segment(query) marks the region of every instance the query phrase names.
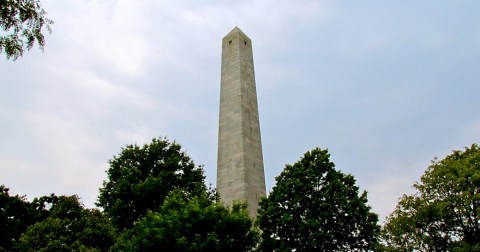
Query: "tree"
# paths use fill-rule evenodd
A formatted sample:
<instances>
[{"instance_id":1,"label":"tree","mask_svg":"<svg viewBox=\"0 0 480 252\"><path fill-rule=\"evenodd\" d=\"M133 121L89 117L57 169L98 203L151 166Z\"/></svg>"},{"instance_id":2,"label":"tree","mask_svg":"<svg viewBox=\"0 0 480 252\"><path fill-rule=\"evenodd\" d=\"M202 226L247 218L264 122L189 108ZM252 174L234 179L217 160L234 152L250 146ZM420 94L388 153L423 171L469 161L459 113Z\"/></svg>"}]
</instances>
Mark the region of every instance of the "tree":
<instances>
[{"instance_id":1,"label":"tree","mask_svg":"<svg viewBox=\"0 0 480 252\"><path fill-rule=\"evenodd\" d=\"M116 235L115 230L108 218L97 209L85 209L76 195L72 196L56 196L52 195L51 197L46 197L44 202L51 201L49 212L50 214L47 218L28 227L25 233L21 234L20 241L18 246L20 251L107 251L113 244Z\"/></svg>"},{"instance_id":2,"label":"tree","mask_svg":"<svg viewBox=\"0 0 480 252\"><path fill-rule=\"evenodd\" d=\"M49 196L44 196L39 198L35 198L32 202L27 201L26 197L17 195L13 196L9 196L9 189L3 185L0 185L0 251L19 251L18 245L20 236L26 231L29 226L42 221L49 217L54 206L56 205L60 198L53 194Z\"/></svg>"},{"instance_id":3,"label":"tree","mask_svg":"<svg viewBox=\"0 0 480 252\"><path fill-rule=\"evenodd\" d=\"M44 27L51 33L50 25L53 24L53 21L45 17L46 12L41 6L39 0L0 0L0 27L3 33L0 33L0 52L5 51L7 59L13 58L14 61L20 56L22 56L25 49L30 50L36 41L42 51L45 44L44 36L41 29Z\"/></svg>"},{"instance_id":4,"label":"tree","mask_svg":"<svg viewBox=\"0 0 480 252\"><path fill-rule=\"evenodd\" d=\"M150 212L137 223L131 230L127 230L116 243L114 251L192 251L250 251L256 246L258 238L258 232L252 228L253 220L249 217L246 205L238 203L233 205L232 209L228 209L217 202L213 202L204 194L190 198L181 191L175 191L166 198L160 210L156 213Z\"/></svg>"},{"instance_id":5,"label":"tree","mask_svg":"<svg viewBox=\"0 0 480 252\"><path fill-rule=\"evenodd\" d=\"M292 165L287 165L280 175L276 179L276 183L268 197L261 200L258 221L261 232L261 243L260 248L264 251L365 251L375 248L379 227L377 223L378 217L367 204L367 196L366 191L359 195L359 189L355 184L354 176L344 174L334 168L334 163L330 161L328 151L316 148L306 153L301 160Z\"/></svg>"},{"instance_id":6,"label":"tree","mask_svg":"<svg viewBox=\"0 0 480 252\"><path fill-rule=\"evenodd\" d=\"M412 186L417 190L413 195L405 195L401 198L394 211L387 219L382 230L382 236L386 250L397 251L480 251L480 150L478 144L474 144L463 151L456 150L442 160L435 158L422 176L420 180Z\"/></svg>"},{"instance_id":7,"label":"tree","mask_svg":"<svg viewBox=\"0 0 480 252\"><path fill-rule=\"evenodd\" d=\"M119 155L110 160L110 167L107 172L108 176L108 180L104 181L100 193L98 200L97 205L103 208L106 215L110 217L115 226L120 230L133 227L136 220L140 217L144 216L149 210L153 211L157 211L163 203L166 196L174 189L179 189L193 195L198 195L206 190L202 167L196 167L192 160L181 150L181 146L175 142L171 142L165 138L154 138L150 144L146 144L142 147L135 145L127 145Z\"/></svg>"},{"instance_id":8,"label":"tree","mask_svg":"<svg viewBox=\"0 0 480 252\"><path fill-rule=\"evenodd\" d=\"M27 228L29 226L37 221L36 215L31 203L26 200L25 196L16 195L12 197L9 193L9 189L3 185L0 185L0 251L17 251L16 247L20 236Z\"/></svg>"}]
</instances>

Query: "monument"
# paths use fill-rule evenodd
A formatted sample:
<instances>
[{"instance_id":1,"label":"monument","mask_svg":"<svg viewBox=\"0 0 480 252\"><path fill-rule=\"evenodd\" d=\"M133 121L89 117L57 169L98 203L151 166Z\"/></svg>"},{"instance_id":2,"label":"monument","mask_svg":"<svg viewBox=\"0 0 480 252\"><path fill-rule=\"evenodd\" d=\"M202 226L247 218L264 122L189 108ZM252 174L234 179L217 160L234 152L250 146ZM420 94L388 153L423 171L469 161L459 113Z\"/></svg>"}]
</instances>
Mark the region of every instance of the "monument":
<instances>
[{"instance_id":1,"label":"monument","mask_svg":"<svg viewBox=\"0 0 480 252\"><path fill-rule=\"evenodd\" d=\"M264 170L257 100L252 48L251 40L236 26L232 31L225 36L222 41L221 81L218 148L217 171L217 190L223 203L228 206L237 201L247 202L250 216L256 218L259 200L266 195Z\"/></svg>"}]
</instances>

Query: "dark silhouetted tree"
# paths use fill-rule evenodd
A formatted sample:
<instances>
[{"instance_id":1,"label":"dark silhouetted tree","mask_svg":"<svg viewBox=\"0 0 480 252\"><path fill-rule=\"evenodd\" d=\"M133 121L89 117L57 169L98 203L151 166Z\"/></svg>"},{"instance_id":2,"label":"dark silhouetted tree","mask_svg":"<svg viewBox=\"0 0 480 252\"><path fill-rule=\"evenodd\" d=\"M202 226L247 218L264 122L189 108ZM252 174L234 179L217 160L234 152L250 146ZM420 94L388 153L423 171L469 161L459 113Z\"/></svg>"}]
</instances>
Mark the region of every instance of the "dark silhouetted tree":
<instances>
[{"instance_id":1,"label":"dark silhouetted tree","mask_svg":"<svg viewBox=\"0 0 480 252\"><path fill-rule=\"evenodd\" d=\"M42 198L41 202L48 203L43 205L50 215L47 218L28 227L26 231L20 236L19 251L106 251L113 245L116 235L115 230L109 219L103 213L96 209L85 209L79 201L78 196L57 196L53 195ZM42 204L37 205L42 207Z\"/></svg>"},{"instance_id":2,"label":"dark silhouetted tree","mask_svg":"<svg viewBox=\"0 0 480 252\"><path fill-rule=\"evenodd\" d=\"M40 220L39 216L30 202L26 200L25 196L16 195L12 197L9 193L9 189L3 185L0 185L0 251L17 251L17 244L20 236L27 228L29 226Z\"/></svg>"},{"instance_id":3,"label":"dark silhouetted tree","mask_svg":"<svg viewBox=\"0 0 480 252\"><path fill-rule=\"evenodd\" d=\"M335 169L327 150L322 150L317 148L304 154L301 160L292 165L287 165L280 175L276 179L276 184L269 195L260 202L260 208L258 218L258 223L261 230L261 243L260 248L264 251L365 251L373 249L376 245L379 228L377 223L378 217L367 204L367 196L366 192L359 194L359 189L355 184L355 180L353 176L345 174Z\"/></svg>"},{"instance_id":4,"label":"dark silhouetted tree","mask_svg":"<svg viewBox=\"0 0 480 252\"><path fill-rule=\"evenodd\" d=\"M146 215L149 210L154 212L159 210L165 198L172 190L179 189L190 195L199 195L206 191L202 167L195 166L192 160L181 150L181 146L164 138L154 138L152 142L141 147L136 145L129 145L122 149L121 153L110 161L110 167L107 172L108 178L100 189L97 205L103 208L106 215L110 217L115 226L121 231L133 227L138 218Z\"/></svg>"}]
</instances>

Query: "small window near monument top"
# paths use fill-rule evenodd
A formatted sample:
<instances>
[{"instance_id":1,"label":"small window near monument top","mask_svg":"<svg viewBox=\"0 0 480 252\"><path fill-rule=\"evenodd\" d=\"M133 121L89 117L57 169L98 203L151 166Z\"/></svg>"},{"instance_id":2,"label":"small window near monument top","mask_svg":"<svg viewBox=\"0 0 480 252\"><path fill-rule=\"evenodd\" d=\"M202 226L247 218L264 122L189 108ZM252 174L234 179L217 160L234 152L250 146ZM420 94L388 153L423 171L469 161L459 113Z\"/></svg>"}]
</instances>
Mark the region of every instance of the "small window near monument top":
<instances>
[{"instance_id":1,"label":"small window near monument top","mask_svg":"<svg viewBox=\"0 0 480 252\"><path fill-rule=\"evenodd\" d=\"M230 44L233 42L230 40L229 43Z\"/></svg>"},{"instance_id":2,"label":"small window near monument top","mask_svg":"<svg viewBox=\"0 0 480 252\"><path fill-rule=\"evenodd\" d=\"M247 43L248 42L244 41L244 44L247 45Z\"/></svg>"}]
</instances>

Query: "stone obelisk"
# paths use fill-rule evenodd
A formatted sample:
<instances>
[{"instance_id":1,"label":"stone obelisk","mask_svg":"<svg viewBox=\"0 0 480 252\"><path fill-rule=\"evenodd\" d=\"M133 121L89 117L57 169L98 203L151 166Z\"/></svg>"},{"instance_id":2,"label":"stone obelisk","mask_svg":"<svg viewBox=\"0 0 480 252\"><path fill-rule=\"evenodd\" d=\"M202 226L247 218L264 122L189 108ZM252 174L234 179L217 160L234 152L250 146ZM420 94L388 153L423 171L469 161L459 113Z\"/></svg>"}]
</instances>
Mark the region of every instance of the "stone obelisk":
<instances>
[{"instance_id":1,"label":"stone obelisk","mask_svg":"<svg viewBox=\"0 0 480 252\"><path fill-rule=\"evenodd\" d=\"M237 201L247 202L250 216L256 218L259 200L266 195L266 191L262 150L254 70L252 47L251 40L236 26L232 31L225 36L222 41L221 85L219 127L217 173L217 190L223 203L228 206Z\"/></svg>"}]
</instances>

